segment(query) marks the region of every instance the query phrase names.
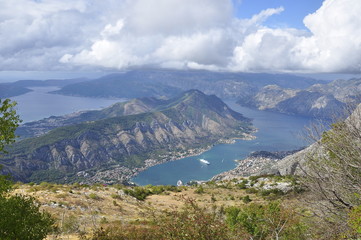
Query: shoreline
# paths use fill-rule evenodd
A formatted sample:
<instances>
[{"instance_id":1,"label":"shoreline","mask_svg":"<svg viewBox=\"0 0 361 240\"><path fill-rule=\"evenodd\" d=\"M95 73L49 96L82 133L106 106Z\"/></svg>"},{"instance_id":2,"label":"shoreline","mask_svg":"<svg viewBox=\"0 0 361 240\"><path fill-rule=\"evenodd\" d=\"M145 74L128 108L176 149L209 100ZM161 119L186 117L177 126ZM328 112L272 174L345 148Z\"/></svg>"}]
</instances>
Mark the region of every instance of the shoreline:
<instances>
[{"instance_id":1,"label":"shoreline","mask_svg":"<svg viewBox=\"0 0 361 240\"><path fill-rule=\"evenodd\" d=\"M257 131L256 129L255 131L254 131L250 133L245 133L243 137L236 137L228 139L223 138L218 140L214 143L209 145L209 146L201 148L197 148L188 150L189 154L185 154L181 156L175 156L176 153L172 154L170 154L171 156L167 159L162 159L161 161L153 159L149 159L145 160L145 162L146 166L139 168L133 169L133 174L127 178L126 182L130 184L130 185L134 185L139 186L139 185L129 180L135 177L140 173L146 170L151 167L169 162L174 161L180 160L184 158L201 155L203 153L209 150L215 146L219 144L234 144L237 140L241 140L248 141L256 139L256 136L252 135L253 133Z\"/></svg>"}]
</instances>

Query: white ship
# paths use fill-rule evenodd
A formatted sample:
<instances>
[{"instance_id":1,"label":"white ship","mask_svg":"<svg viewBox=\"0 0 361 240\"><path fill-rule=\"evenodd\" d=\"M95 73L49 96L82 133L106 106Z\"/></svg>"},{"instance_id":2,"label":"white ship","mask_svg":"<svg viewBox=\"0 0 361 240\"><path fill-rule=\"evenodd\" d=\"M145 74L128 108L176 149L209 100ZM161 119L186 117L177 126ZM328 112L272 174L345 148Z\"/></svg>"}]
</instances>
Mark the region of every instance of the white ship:
<instances>
[{"instance_id":1,"label":"white ship","mask_svg":"<svg viewBox=\"0 0 361 240\"><path fill-rule=\"evenodd\" d=\"M210 165L210 162L204 159L200 159L201 164L202 163L206 163L204 164Z\"/></svg>"},{"instance_id":2,"label":"white ship","mask_svg":"<svg viewBox=\"0 0 361 240\"><path fill-rule=\"evenodd\" d=\"M183 182L180 180L177 181L177 186L180 187L178 186L183 186Z\"/></svg>"}]
</instances>

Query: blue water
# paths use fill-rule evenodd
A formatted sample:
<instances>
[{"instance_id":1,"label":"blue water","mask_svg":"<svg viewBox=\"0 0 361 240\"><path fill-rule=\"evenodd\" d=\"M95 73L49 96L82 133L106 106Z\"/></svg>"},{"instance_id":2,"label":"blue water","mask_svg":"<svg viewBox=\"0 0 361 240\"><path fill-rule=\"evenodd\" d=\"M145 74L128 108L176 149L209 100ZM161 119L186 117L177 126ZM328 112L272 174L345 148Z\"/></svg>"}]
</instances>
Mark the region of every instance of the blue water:
<instances>
[{"instance_id":1,"label":"blue water","mask_svg":"<svg viewBox=\"0 0 361 240\"><path fill-rule=\"evenodd\" d=\"M253 110L248 108L242 107L232 102L226 102L231 108L241 113L245 116L253 119L253 124L259 131L254 135L258 138L250 141L244 140L237 140L235 144L220 144L205 152L198 156L187 157L179 160L166 163L152 167L142 172L131 180L138 185L145 185L149 184L156 185L175 185L178 180L182 180L182 182L188 182L192 180L208 180L216 174L232 169L237 165L234 160L246 158L248 154L254 151L264 150L269 151L293 150L308 145L302 139L302 131L311 124L312 119L303 117L291 116L283 114ZM206 165L198 160L202 158L207 160L212 164Z\"/></svg>"},{"instance_id":2,"label":"blue water","mask_svg":"<svg viewBox=\"0 0 361 240\"><path fill-rule=\"evenodd\" d=\"M27 122L37 120L51 116L58 116L75 112L83 110L93 110L103 108L108 106L116 102L123 101L125 99L108 99L98 98L76 97L53 94L47 92L58 90L60 88L54 87L35 87L30 89L34 91L18 96L10 98L18 103L16 108L17 112L20 116L24 123Z\"/></svg>"}]
</instances>

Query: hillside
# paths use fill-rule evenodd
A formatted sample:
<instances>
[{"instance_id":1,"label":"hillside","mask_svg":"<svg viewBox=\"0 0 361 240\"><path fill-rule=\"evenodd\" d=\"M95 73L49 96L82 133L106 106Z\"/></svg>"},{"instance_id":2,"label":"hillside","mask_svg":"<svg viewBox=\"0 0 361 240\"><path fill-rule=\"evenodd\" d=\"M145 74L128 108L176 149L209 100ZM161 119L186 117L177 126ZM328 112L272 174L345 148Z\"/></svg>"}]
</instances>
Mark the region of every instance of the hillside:
<instances>
[{"instance_id":1,"label":"hillside","mask_svg":"<svg viewBox=\"0 0 361 240\"><path fill-rule=\"evenodd\" d=\"M15 194L23 194L35 197L39 202L42 210L49 212L56 220L58 228L59 239L79 239L80 233L90 236L93 231L100 227L104 228L118 226L120 222L124 225L135 226L141 225L151 227L151 222L154 217L170 211L182 212L188 200L192 199L199 207L206 209L207 213L216 212L220 217L225 218L225 209L232 207L247 207L251 204L266 204L275 199L281 200L286 205L290 207L295 205L301 196L293 193L294 184L290 178L267 177L269 178L241 178L236 181L210 182L199 184L195 183L191 186L158 186L130 187L119 185L104 186L100 184L90 186L77 184L69 185L58 185L44 182L38 185L30 184L15 185Z\"/></svg>"},{"instance_id":2,"label":"hillside","mask_svg":"<svg viewBox=\"0 0 361 240\"><path fill-rule=\"evenodd\" d=\"M238 101L239 104L259 109L279 112L289 114L300 115L325 119L333 119L337 113L342 115L346 106L360 102L361 83L361 79L351 79L349 80L336 80L327 84L316 84L311 86L306 89L288 88L283 88L277 85L268 85L259 90L254 96L248 97L241 97Z\"/></svg>"},{"instance_id":3,"label":"hillside","mask_svg":"<svg viewBox=\"0 0 361 240\"><path fill-rule=\"evenodd\" d=\"M24 94L31 91L31 90L24 87L18 86L16 86L10 83L2 83L4 84L0 84L0 99L7 98Z\"/></svg>"},{"instance_id":4,"label":"hillside","mask_svg":"<svg viewBox=\"0 0 361 240\"><path fill-rule=\"evenodd\" d=\"M81 82L88 80L89 79L79 78L80 79L75 79L53 80L20 80L15 82L3 83L0 84L0 98L7 98L16 96L21 95L27 93L31 91L30 87L43 87L54 86L63 87L69 84L73 84Z\"/></svg>"},{"instance_id":5,"label":"hillside","mask_svg":"<svg viewBox=\"0 0 361 240\"><path fill-rule=\"evenodd\" d=\"M83 82L72 84L65 86L61 89L53 92L52 93L68 95L74 96L97 97L111 97L128 98L151 97L170 97L183 91L179 88L178 88L158 83L154 80L155 81L145 78L138 78L130 77L125 74L113 74L91 81Z\"/></svg>"},{"instance_id":6,"label":"hillside","mask_svg":"<svg viewBox=\"0 0 361 240\"><path fill-rule=\"evenodd\" d=\"M134 99L126 102L122 102L116 103L109 107L99 110L83 111L70 114L62 116L53 116L37 121L29 122L24 124L17 128L16 133L21 139L43 135L53 129L60 127L77 124L82 122L91 121L95 121L104 119L108 118L117 117L125 115L132 115L151 111L157 108L168 104L167 101L149 97L150 98Z\"/></svg>"},{"instance_id":7,"label":"hillside","mask_svg":"<svg viewBox=\"0 0 361 240\"><path fill-rule=\"evenodd\" d=\"M203 148L212 144L223 138L241 138L252 131L250 120L245 118L240 114L228 108L220 99L213 95L209 96L197 90L190 90L173 99L166 101L153 111L130 115L113 117L95 121L89 121L55 129L42 136L26 139L13 144L8 150L9 154L4 155L0 161L4 166L3 173L11 173L17 180L28 181L81 182L124 182L137 172L147 167L178 157L193 153L195 149Z\"/></svg>"}]
</instances>

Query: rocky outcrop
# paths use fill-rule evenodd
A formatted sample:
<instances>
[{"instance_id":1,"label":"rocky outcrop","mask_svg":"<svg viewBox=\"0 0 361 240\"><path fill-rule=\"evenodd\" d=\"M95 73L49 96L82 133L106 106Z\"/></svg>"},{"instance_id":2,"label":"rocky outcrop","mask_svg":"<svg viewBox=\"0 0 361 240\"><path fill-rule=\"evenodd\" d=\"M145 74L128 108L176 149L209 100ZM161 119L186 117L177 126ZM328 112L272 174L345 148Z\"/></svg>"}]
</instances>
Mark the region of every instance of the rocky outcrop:
<instances>
[{"instance_id":1,"label":"rocky outcrop","mask_svg":"<svg viewBox=\"0 0 361 240\"><path fill-rule=\"evenodd\" d=\"M242 160L238 160L237 166L233 169L219 174L213 177L212 180L217 181L227 180L231 180L235 178L252 176L257 175L284 175L279 172L285 173L289 169L285 169L280 170L279 168L275 167L281 161L288 156L293 156L293 154L297 154L303 151L297 150L292 151L282 151L278 152L258 151L251 153L246 159Z\"/></svg>"},{"instance_id":2,"label":"rocky outcrop","mask_svg":"<svg viewBox=\"0 0 361 240\"><path fill-rule=\"evenodd\" d=\"M69 182L94 176L96 172L117 169L116 174L129 176L129 172L135 169L144 167L147 159L154 159L162 162L173 154L212 144L222 138L241 137L252 131L249 120L231 109L215 96L208 96L197 90L191 90L173 99L157 104L157 110L131 115L113 117L95 121L89 121L63 127L57 128L42 136L23 140L14 144L0 161L4 166L4 172L10 172L17 180L30 181L55 181ZM147 105L136 104L143 108L126 108L127 104L120 104L120 112L131 111L148 111ZM76 174L83 171L87 173L82 175Z\"/></svg>"}]
</instances>

